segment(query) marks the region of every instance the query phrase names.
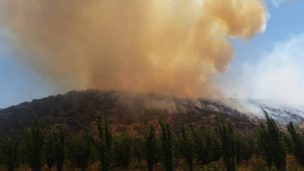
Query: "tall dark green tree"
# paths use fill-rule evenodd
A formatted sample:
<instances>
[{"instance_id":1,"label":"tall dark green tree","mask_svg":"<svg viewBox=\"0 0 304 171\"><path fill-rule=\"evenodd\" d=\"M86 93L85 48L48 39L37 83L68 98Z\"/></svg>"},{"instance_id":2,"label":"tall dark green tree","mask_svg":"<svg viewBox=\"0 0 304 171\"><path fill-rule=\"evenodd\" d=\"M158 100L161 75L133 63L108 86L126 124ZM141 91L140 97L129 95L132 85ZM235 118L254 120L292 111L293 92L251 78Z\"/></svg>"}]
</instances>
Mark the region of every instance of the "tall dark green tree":
<instances>
[{"instance_id":1,"label":"tall dark green tree","mask_svg":"<svg viewBox=\"0 0 304 171\"><path fill-rule=\"evenodd\" d=\"M191 128L190 130L189 126L183 126L181 129L181 133L177 135L178 139L177 145L180 153L183 157L187 163L189 171L193 171L193 165L194 157L195 145L193 137L191 133Z\"/></svg>"},{"instance_id":2,"label":"tall dark green tree","mask_svg":"<svg viewBox=\"0 0 304 171\"><path fill-rule=\"evenodd\" d=\"M284 171L286 168L286 161L285 163L286 155L285 150L282 141L282 134L280 130L273 119L268 115L266 111L264 111L266 119L266 125L263 123L260 124L260 128L258 130L258 137L259 147L262 152L262 154L269 167L270 167L274 164L276 168L280 171Z\"/></svg>"},{"instance_id":3,"label":"tall dark green tree","mask_svg":"<svg viewBox=\"0 0 304 171\"><path fill-rule=\"evenodd\" d=\"M235 148L236 158L236 162L238 165L241 161L245 160L248 160L254 153L254 139L248 136L244 135L236 135L235 138Z\"/></svg>"},{"instance_id":4,"label":"tall dark green tree","mask_svg":"<svg viewBox=\"0 0 304 171\"><path fill-rule=\"evenodd\" d=\"M235 145L235 137L234 130L231 125L230 123L226 123L218 125L218 132L221 144L221 150L224 163L227 170L228 171L235 171L236 160Z\"/></svg>"},{"instance_id":5,"label":"tall dark green tree","mask_svg":"<svg viewBox=\"0 0 304 171\"><path fill-rule=\"evenodd\" d=\"M270 137L266 127L265 124L261 123L257 131L258 145L258 152L260 152L263 158L266 162L269 168L271 168L273 164L272 147L270 141Z\"/></svg>"},{"instance_id":6,"label":"tall dark green tree","mask_svg":"<svg viewBox=\"0 0 304 171\"><path fill-rule=\"evenodd\" d=\"M200 130L192 126L191 125L191 129L193 140L194 140L195 148L194 152L199 162L200 162L204 165L208 164L214 161L218 161L220 158L220 143L218 137L213 129L210 129Z\"/></svg>"},{"instance_id":7,"label":"tall dark green tree","mask_svg":"<svg viewBox=\"0 0 304 171\"><path fill-rule=\"evenodd\" d=\"M9 137L7 137L1 141L0 148L0 159L1 163L3 163L6 167L8 171L14 171L18 165L19 163L18 157L19 155L19 141L13 139Z\"/></svg>"},{"instance_id":8,"label":"tall dark green tree","mask_svg":"<svg viewBox=\"0 0 304 171\"><path fill-rule=\"evenodd\" d=\"M297 160L300 164L304 165L304 138L301 134L297 132L292 122L290 122L287 127L288 132L291 140L291 148L292 152Z\"/></svg>"},{"instance_id":9,"label":"tall dark green tree","mask_svg":"<svg viewBox=\"0 0 304 171\"><path fill-rule=\"evenodd\" d=\"M45 136L44 127L40 119L35 116L33 119L33 125L25 130L25 149L27 161L33 171L40 171L43 164L43 156L45 141Z\"/></svg>"},{"instance_id":10,"label":"tall dark green tree","mask_svg":"<svg viewBox=\"0 0 304 171\"><path fill-rule=\"evenodd\" d=\"M166 171L172 171L174 170L173 161L173 143L171 130L170 126L166 121L162 120L159 122L161 128L161 132L160 137L162 148L162 161Z\"/></svg>"},{"instance_id":11,"label":"tall dark green tree","mask_svg":"<svg viewBox=\"0 0 304 171\"><path fill-rule=\"evenodd\" d=\"M55 136L56 136L53 131L50 131L46 138L45 149L45 161L50 171L51 169L55 164L56 157L55 140Z\"/></svg>"},{"instance_id":12,"label":"tall dark green tree","mask_svg":"<svg viewBox=\"0 0 304 171\"><path fill-rule=\"evenodd\" d=\"M69 143L67 147L68 147L68 154L70 161L74 167L81 169L83 171L85 171L89 165L91 161L92 149L92 139L91 135L87 132L85 132L79 137L73 138Z\"/></svg>"},{"instance_id":13,"label":"tall dark green tree","mask_svg":"<svg viewBox=\"0 0 304 171\"><path fill-rule=\"evenodd\" d=\"M132 160L132 154L133 150L131 142L132 144L132 142L130 138L125 136L121 136L123 137L116 137L114 145L114 153L115 161L117 165L122 167L126 170L128 170L131 162Z\"/></svg>"},{"instance_id":14,"label":"tall dark green tree","mask_svg":"<svg viewBox=\"0 0 304 171\"><path fill-rule=\"evenodd\" d=\"M132 138L133 154L132 159L133 157L134 162L138 163L136 164L141 164L142 160L145 160L145 139L144 139L140 137L135 137L137 138Z\"/></svg>"},{"instance_id":15,"label":"tall dark green tree","mask_svg":"<svg viewBox=\"0 0 304 171\"><path fill-rule=\"evenodd\" d=\"M157 162L157 153L158 155L157 148L157 141L155 128L152 126L150 126L148 132L145 137L145 142L146 148L145 148L147 167L148 167L148 171L153 171L154 166Z\"/></svg>"},{"instance_id":16,"label":"tall dark green tree","mask_svg":"<svg viewBox=\"0 0 304 171\"><path fill-rule=\"evenodd\" d=\"M104 115L99 113L97 116L98 135L99 137L98 141L94 143L96 146L99 152L99 156L101 163L101 171L107 171L111 169L112 151L112 135L111 130L109 124Z\"/></svg>"},{"instance_id":17,"label":"tall dark green tree","mask_svg":"<svg viewBox=\"0 0 304 171\"><path fill-rule=\"evenodd\" d=\"M64 131L62 127L58 127L56 131L55 142L56 160L56 165L57 171L62 171L63 169L65 158L65 149L66 143L65 136L66 138Z\"/></svg>"}]
</instances>

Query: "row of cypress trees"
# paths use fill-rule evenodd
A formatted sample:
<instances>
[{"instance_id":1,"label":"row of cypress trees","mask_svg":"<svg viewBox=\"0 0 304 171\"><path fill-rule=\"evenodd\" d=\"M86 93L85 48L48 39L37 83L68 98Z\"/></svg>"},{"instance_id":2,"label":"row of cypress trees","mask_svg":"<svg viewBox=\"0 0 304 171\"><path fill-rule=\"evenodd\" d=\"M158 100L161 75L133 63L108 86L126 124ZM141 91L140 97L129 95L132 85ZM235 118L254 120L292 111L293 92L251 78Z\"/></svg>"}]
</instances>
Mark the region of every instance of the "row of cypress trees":
<instances>
[{"instance_id":1,"label":"row of cypress trees","mask_svg":"<svg viewBox=\"0 0 304 171\"><path fill-rule=\"evenodd\" d=\"M96 161L100 162L100 171L108 171L115 167L119 167L127 170L131 164L137 163L145 166L148 171L153 171L160 167L166 171L174 171L182 160L187 166L187 170L193 171L195 165L207 165L213 162L221 160L227 171L234 171L240 162L247 160L254 155L261 157L267 164L269 168L275 168L280 171L286 170L286 154L289 153L294 155L299 164L304 165L304 135L296 129L291 122L285 130L280 128L271 117L270 118L265 111L266 122L261 122L255 134L245 135L235 131L232 124L228 122L220 123L212 128L206 129L201 129L189 124L182 126L179 131L172 131L170 124L164 120L159 120L159 127L151 126L148 127L145 135L141 137L118 136L112 133L110 126L104 115L99 114L96 120L98 131L98 135L92 136L89 131L84 131L80 134L76 136L68 136L63 128L59 127L46 130L40 119L35 118L32 126L26 129L22 138L14 138L10 137L2 138L0 145L0 164L9 171L13 171L22 164L26 164L34 171L40 171L45 164L48 168L56 168L57 171L62 171L65 166L86 170L92 162Z\"/></svg>"}]
</instances>

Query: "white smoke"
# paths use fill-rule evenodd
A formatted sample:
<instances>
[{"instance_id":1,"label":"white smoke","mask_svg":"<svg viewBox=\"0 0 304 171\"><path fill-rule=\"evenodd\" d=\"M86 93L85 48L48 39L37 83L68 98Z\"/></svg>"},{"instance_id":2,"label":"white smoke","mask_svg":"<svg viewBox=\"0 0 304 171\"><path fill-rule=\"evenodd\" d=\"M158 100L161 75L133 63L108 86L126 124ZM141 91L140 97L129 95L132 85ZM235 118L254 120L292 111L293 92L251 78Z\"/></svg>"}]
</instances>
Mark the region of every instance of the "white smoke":
<instances>
[{"instance_id":1,"label":"white smoke","mask_svg":"<svg viewBox=\"0 0 304 171\"><path fill-rule=\"evenodd\" d=\"M238 75L227 75L219 80L221 85L219 85L228 97L248 98L273 100L279 103L297 106L304 106L304 33L302 34L290 36L287 40L276 43L271 51L264 53L258 58L258 62L254 63L244 63Z\"/></svg>"}]
</instances>

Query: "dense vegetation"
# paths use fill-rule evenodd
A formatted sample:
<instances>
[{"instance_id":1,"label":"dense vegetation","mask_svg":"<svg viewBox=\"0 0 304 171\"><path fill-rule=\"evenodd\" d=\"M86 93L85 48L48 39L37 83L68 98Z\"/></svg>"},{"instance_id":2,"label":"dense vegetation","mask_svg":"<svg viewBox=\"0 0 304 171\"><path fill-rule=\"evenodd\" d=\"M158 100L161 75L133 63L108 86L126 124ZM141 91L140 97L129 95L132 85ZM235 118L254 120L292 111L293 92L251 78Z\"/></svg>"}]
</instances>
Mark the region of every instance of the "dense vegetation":
<instances>
[{"instance_id":1,"label":"dense vegetation","mask_svg":"<svg viewBox=\"0 0 304 171\"><path fill-rule=\"evenodd\" d=\"M83 170L99 170L103 171L116 170L149 170L147 171L160 170L170 171L177 170L225 170L229 171L240 170L276 170L281 171L300 168L304 165L304 134L291 123L285 128L280 128L271 117L270 118L265 111L266 121L261 123L255 133L240 132L235 130L233 124L228 121L224 121L209 128L198 128L190 124L182 125L178 131L173 129L169 119L160 119L158 126L148 125L147 126L145 135L137 136L117 134L111 131L111 125L107 120L104 115L100 114L96 115L97 132L85 130L76 135L70 135L62 126L46 127L37 117L33 117L31 126L25 129L23 135L17 137L11 136L1 137L0 148L0 161L1 169L12 171L19 169L37 171L51 169L60 171L74 169Z\"/></svg>"}]
</instances>

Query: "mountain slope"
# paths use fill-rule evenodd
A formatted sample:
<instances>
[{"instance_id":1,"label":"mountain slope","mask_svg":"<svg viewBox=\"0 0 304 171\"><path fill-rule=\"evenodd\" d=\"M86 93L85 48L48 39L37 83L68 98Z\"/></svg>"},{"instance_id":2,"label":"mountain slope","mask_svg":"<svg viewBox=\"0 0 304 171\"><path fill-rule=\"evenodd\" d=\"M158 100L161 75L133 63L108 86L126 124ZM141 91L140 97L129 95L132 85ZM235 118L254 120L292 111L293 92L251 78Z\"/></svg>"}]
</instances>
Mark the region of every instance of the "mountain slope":
<instances>
[{"instance_id":1,"label":"mountain slope","mask_svg":"<svg viewBox=\"0 0 304 171\"><path fill-rule=\"evenodd\" d=\"M17 132L29 125L33 115L37 115L43 120L46 125L65 125L70 131L78 131L82 129L94 129L95 125L96 110L105 114L113 124L113 129L117 132L127 132L136 134L144 129L141 129L149 124L157 124L158 118L167 118L173 122L177 126L186 123L192 123L202 127L217 123L218 119L224 118L236 123L236 127L250 129L255 126L247 117L236 110L217 102L199 99L184 99L171 97L167 97L154 94L135 94L116 91L105 91L90 90L86 91L72 91L62 95L52 96L30 102L27 102L1 110L0 113L0 132L7 134Z\"/></svg>"},{"instance_id":2,"label":"mountain slope","mask_svg":"<svg viewBox=\"0 0 304 171\"><path fill-rule=\"evenodd\" d=\"M62 95L51 96L30 102L26 102L21 104L4 109L0 111L0 133L7 134L19 133L23 128L28 126L31 122L33 115L36 115L43 120L46 126L63 125L69 130L73 132L78 132L79 130L88 129L96 130L95 120L97 111L103 112L112 123L113 129L116 133L142 134L144 130L143 128L150 124L157 124L159 118L167 118L176 127L186 123L191 123L200 127L206 127L215 124L224 120L230 120L238 130L246 131L253 131L259 118L257 114L251 112L245 112L238 107L222 101L199 99L190 99L170 97L153 94L139 94L113 91L86 90L88 91L72 91ZM295 120L302 123L304 118L289 111L280 114L279 109L263 106L275 119L289 121L291 117L295 117ZM258 108L260 105L252 103L250 104Z\"/></svg>"}]
</instances>

